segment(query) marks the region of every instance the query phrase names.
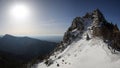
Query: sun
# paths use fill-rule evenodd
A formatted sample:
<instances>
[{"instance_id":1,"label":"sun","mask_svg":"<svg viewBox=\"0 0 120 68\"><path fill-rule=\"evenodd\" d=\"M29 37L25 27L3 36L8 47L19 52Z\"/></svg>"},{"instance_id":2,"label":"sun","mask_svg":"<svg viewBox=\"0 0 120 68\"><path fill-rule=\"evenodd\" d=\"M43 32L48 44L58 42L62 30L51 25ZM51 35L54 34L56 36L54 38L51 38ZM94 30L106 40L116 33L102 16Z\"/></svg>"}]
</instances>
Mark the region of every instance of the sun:
<instances>
[{"instance_id":1,"label":"sun","mask_svg":"<svg viewBox=\"0 0 120 68\"><path fill-rule=\"evenodd\" d=\"M15 4L10 7L10 11L9 12L11 17L15 19L20 20L28 18L30 15L30 11L27 5L23 4Z\"/></svg>"}]
</instances>

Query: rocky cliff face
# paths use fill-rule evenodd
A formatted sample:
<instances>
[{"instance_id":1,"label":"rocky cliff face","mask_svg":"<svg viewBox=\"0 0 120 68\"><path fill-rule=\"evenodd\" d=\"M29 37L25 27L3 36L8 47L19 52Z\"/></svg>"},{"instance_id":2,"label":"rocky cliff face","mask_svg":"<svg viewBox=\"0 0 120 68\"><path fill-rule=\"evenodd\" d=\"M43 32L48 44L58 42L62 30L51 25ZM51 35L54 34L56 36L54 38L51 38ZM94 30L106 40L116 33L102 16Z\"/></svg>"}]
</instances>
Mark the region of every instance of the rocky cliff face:
<instances>
[{"instance_id":1,"label":"rocky cliff face","mask_svg":"<svg viewBox=\"0 0 120 68\"><path fill-rule=\"evenodd\" d=\"M63 43L68 43L69 45L71 41L72 43L72 40L76 38L77 36L78 38L78 35L83 33L84 27L84 22L83 24L84 20L80 17L76 17L73 21L71 26L68 28L67 32L65 32L63 39Z\"/></svg>"},{"instance_id":2,"label":"rocky cliff face","mask_svg":"<svg viewBox=\"0 0 120 68\"><path fill-rule=\"evenodd\" d=\"M77 49L79 50L79 47L84 46L89 42L90 43L86 45L89 45L87 46L93 45L91 46L97 45L97 46L105 44L105 46L109 48L112 51L110 52L114 51L114 54L116 50L119 51L120 51L120 33L119 29L117 25L109 22L105 19L103 15L99 9L97 9L92 12L86 13L86 15L82 17L78 17L74 18L71 25L65 33L63 39L63 40L50 55L48 55L46 60L45 63L48 67L49 66L54 63L55 60L58 59L59 59L64 56L63 53L68 51L65 51L67 50L69 51L71 49L70 53L68 53L68 56L70 56L71 51L76 52ZM102 42L101 41L101 44L99 40L100 38ZM96 43L95 41L99 41L99 42ZM98 37L98 39L94 38L96 37ZM83 40L85 41L80 41ZM92 44L95 43L97 44ZM78 48L74 48L75 47L76 47ZM88 41L92 41L90 42ZM93 50L95 50L94 48ZM94 42L93 40L94 39ZM78 42L79 41L81 42Z\"/></svg>"},{"instance_id":3,"label":"rocky cliff face","mask_svg":"<svg viewBox=\"0 0 120 68\"><path fill-rule=\"evenodd\" d=\"M120 49L120 44L119 46L120 38L119 40L120 36L119 37L120 33L119 29L116 24L111 23L106 20L103 15L99 9L97 9L92 12L86 14L85 16L81 17L75 17L77 18L73 19L72 24L65 33L63 39L63 40L60 45L63 44L61 45L65 44L67 45L71 43L72 43L72 41L78 38L82 38L81 37L85 31L89 30L89 32L90 30L92 34L91 38L94 37L98 37L102 38L105 42L110 43L112 44L110 46L115 49L118 50Z\"/></svg>"},{"instance_id":4,"label":"rocky cliff face","mask_svg":"<svg viewBox=\"0 0 120 68\"><path fill-rule=\"evenodd\" d=\"M58 44L58 45L53 52L52 51L50 55L48 55L47 59L51 54L53 55L57 53L59 53L63 51L64 51L65 48L67 48L67 46L76 40L82 39L82 37L86 37L86 40L88 40L92 38L97 37L102 38L104 42L108 44L108 47L113 49L115 52L115 50L120 51L120 33L119 29L117 25L109 22L105 19L103 14L102 13L99 9L97 9L93 11L85 14L86 15L82 17L78 17L74 18L71 25L65 33L63 38L63 42L62 40L61 43Z\"/></svg>"}]
</instances>

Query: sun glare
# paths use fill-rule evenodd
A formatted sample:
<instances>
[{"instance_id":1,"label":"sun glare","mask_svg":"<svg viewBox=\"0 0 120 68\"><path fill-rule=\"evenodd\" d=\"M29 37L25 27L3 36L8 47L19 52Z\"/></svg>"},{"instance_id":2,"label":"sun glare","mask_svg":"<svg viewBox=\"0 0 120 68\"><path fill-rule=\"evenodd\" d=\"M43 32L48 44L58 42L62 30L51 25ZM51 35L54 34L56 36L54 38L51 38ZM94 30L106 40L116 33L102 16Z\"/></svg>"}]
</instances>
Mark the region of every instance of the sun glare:
<instances>
[{"instance_id":1,"label":"sun glare","mask_svg":"<svg viewBox=\"0 0 120 68\"><path fill-rule=\"evenodd\" d=\"M30 11L27 5L23 4L15 4L11 6L10 11L10 16L15 19L19 20L28 18L30 14Z\"/></svg>"},{"instance_id":2,"label":"sun glare","mask_svg":"<svg viewBox=\"0 0 120 68\"><path fill-rule=\"evenodd\" d=\"M25 34L26 32L26 34L32 31L32 27L31 24L33 20L32 18L31 20L32 14L32 12L30 7L29 4L25 3L15 3L11 4L8 8L9 8L8 11L8 19L9 25L7 25L11 28L9 29L11 33L16 34Z\"/></svg>"}]
</instances>

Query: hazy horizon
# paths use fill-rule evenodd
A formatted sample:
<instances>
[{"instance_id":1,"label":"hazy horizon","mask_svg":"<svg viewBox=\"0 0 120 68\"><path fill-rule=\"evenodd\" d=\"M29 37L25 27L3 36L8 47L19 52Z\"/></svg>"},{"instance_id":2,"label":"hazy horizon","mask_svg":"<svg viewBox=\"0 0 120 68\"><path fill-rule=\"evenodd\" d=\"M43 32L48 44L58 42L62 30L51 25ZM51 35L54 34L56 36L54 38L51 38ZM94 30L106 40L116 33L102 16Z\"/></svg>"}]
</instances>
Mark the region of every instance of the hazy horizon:
<instances>
[{"instance_id":1,"label":"hazy horizon","mask_svg":"<svg viewBox=\"0 0 120 68\"><path fill-rule=\"evenodd\" d=\"M62 41L63 37L63 35L13 35L9 34L7 34L12 36L19 37L27 37L41 40L45 41L54 42L58 43ZM6 35L8 35L6 34L4 35L0 35L0 37L2 37Z\"/></svg>"}]
</instances>

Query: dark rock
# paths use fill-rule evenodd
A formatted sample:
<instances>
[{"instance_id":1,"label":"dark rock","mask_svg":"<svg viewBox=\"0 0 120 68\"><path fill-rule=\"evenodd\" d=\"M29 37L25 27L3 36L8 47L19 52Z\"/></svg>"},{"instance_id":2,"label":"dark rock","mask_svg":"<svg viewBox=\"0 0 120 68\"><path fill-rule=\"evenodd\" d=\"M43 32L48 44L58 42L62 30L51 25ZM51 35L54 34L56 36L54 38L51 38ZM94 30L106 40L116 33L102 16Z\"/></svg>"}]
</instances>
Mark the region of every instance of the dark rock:
<instances>
[{"instance_id":1,"label":"dark rock","mask_svg":"<svg viewBox=\"0 0 120 68\"><path fill-rule=\"evenodd\" d=\"M88 34L87 33L86 40L90 40L90 38Z\"/></svg>"},{"instance_id":2,"label":"dark rock","mask_svg":"<svg viewBox=\"0 0 120 68\"><path fill-rule=\"evenodd\" d=\"M57 68L58 67L61 65L57 64Z\"/></svg>"},{"instance_id":3,"label":"dark rock","mask_svg":"<svg viewBox=\"0 0 120 68\"><path fill-rule=\"evenodd\" d=\"M53 64L53 60L51 59L47 59L49 60L46 60L45 64L48 66L51 66L49 65Z\"/></svg>"}]
</instances>

